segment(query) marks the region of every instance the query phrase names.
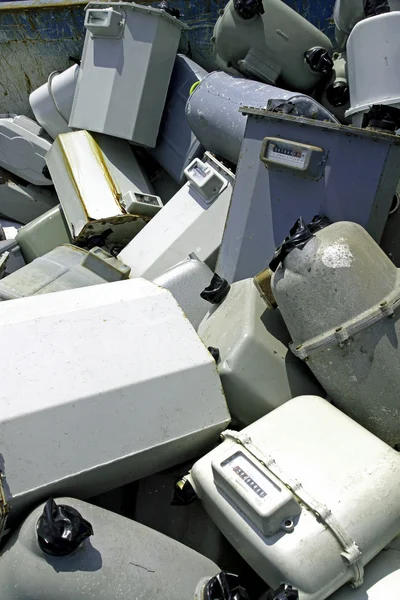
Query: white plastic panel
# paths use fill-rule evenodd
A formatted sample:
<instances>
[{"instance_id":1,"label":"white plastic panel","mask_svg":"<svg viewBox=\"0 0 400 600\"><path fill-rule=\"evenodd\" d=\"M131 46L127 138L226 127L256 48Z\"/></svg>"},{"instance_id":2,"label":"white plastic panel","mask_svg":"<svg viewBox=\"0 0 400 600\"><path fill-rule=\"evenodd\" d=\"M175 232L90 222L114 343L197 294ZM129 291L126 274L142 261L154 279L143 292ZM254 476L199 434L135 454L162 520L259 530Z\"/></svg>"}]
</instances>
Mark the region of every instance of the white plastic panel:
<instances>
[{"instance_id":1,"label":"white plastic panel","mask_svg":"<svg viewBox=\"0 0 400 600\"><path fill-rule=\"evenodd\" d=\"M118 256L123 262L131 267L131 277L143 276L152 279L159 276L167 269L185 259L192 251L201 260L207 262L212 269L216 254L221 243L226 217L228 212L234 179L233 173L207 152L203 161L196 159L186 168L186 174L190 179L139 234L124 249ZM208 186L211 178L218 183L218 189Z\"/></svg>"},{"instance_id":2,"label":"white plastic panel","mask_svg":"<svg viewBox=\"0 0 400 600\"><path fill-rule=\"evenodd\" d=\"M87 32L69 126L73 128L84 129L122 138L151 147L155 146L170 79L183 25L179 20L162 10L127 2L107 3L90 2L86 8L85 21Z\"/></svg>"},{"instance_id":3,"label":"white plastic panel","mask_svg":"<svg viewBox=\"0 0 400 600\"><path fill-rule=\"evenodd\" d=\"M24 116L15 116L10 118L4 117L0 119L0 166L30 183L38 185L43 185L47 186L52 184L51 180L42 173L45 163L44 157L51 147L51 142L40 135L43 131L39 125L30 119Z\"/></svg>"},{"instance_id":4,"label":"white plastic panel","mask_svg":"<svg viewBox=\"0 0 400 600\"><path fill-rule=\"evenodd\" d=\"M130 269L117 259L100 248L94 248L88 251L69 244L65 244L38 258L14 274L0 281L0 301L14 299L23 297L60 291L104 283L108 281L117 281L129 278Z\"/></svg>"},{"instance_id":5,"label":"white plastic panel","mask_svg":"<svg viewBox=\"0 0 400 600\"><path fill-rule=\"evenodd\" d=\"M364 566L400 532L400 458L399 454L326 401L315 396L304 396L291 400L240 432L224 432L225 441L194 465L190 478L198 495L207 511L224 534L249 564L274 590L284 581L299 590L299 600L323 600L345 583L351 581L357 585L362 583ZM221 485L221 470L232 464L238 469L225 477L225 485ZM289 492L296 496L291 502L282 502ZM284 514L280 529L272 534L273 524L277 525ZM244 455L242 462L237 463L238 455ZM301 510L296 512L296 501L300 503Z\"/></svg>"},{"instance_id":6,"label":"white plastic panel","mask_svg":"<svg viewBox=\"0 0 400 600\"><path fill-rule=\"evenodd\" d=\"M50 494L61 494L66 489L82 498L92 496L199 455L217 442L219 434L229 422L229 416L213 359L169 292L145 280L137 279L20 299L0 304L0 336L8 342L0 347L0 359L3 370L0 405L2 441L1 451L12 516Z\"/></svg>"},{"instance_id":7,"label":"white plastic panel","mask_svg":"<svg viewBox=\"0 0 400 600\"><path fill-rule=\"evenodd\" d=\"M51 137L54 139L61 133L66 133L72 131L68 126L76 86L79 69L79 65L74 65L61 73L53 72L50 74L47 82L32 92L29 97L29 102L36 119Z\"/></svg>"},{"instance_id":8,"label":"white plastic panel","mask_svg":"<svg viewBox=\"0 0 400 600\"><path fill-rule=\"evenodd\" d=\"M400 75L398 66L399 54L399 44L400 12L396 11L368 18L358 23L351 32L347 44L347 59L348 79L350 94L350 108L345 115L353 118L353 125L361 127L363 114L374 105L389 105L400 108ZM371 45L371 40L375 41Z\"/></svg>"},{"instance_id":9,"label":"white plastic panel","mask_svg":"<svg viewBox=\"0 0 400 600\"><path fill-rule=\"evenodd\" d=\"M23 224L29 223L57 205L59 201L55 189L42 186L38 186L30 184L26 185L22 185L8 173L3 170L0 174L0 214L7 218Z\"/></svg>"}]
</instances>

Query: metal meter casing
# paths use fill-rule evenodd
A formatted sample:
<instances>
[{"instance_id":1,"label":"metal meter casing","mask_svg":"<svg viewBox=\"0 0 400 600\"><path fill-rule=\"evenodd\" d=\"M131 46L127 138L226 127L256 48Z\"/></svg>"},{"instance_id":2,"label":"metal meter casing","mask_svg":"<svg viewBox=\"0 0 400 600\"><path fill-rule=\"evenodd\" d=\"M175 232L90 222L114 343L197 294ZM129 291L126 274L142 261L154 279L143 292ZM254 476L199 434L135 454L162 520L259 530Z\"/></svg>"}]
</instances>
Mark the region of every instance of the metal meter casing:
<instances>
[{"instance_id":1,"label":"metal meter casing","mask_svg":"<svg viewBox=\"0 0 400 600\"><path fill-rule=\"evenodd\" d=\"M316 214L323 214L333 221L352 221L360 224L379 242L387 219L400 170L400 146L398 136L367 130L259 109L240 107L247 120L232 197L216 268L217 273L231 283L252 277L264 269L299 217L303 217L307 224Z\"/></svg>"}]
</instances>

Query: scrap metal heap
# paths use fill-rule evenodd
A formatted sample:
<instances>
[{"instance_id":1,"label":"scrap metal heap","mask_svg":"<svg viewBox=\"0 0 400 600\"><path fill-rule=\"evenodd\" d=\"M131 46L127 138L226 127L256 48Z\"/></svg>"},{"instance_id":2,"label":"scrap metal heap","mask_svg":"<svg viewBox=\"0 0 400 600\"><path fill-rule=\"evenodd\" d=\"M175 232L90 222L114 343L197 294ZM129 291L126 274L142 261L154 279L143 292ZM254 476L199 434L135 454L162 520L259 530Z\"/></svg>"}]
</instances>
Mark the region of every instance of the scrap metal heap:
<instances>
[{"instance_id":1,"label":"scrap metal heap","mask_svg":"<svg viewBox=\"0 0 400 600\"><path fill-rule=\"evenodd\" d=\"M81 62L50 78L29 95L33 115L0 115L0 319L2 379L0 401L0 600L144 599L151 600L398 600L400 579L400 137L400 12L387 0L335 1L335 42L280 0L230 0L220 14L211 39L215 68L211 73L180 52L181 34L187 27L176 9L164 1L156 8L128 2L90 2L85 9L86 36Z\"/></svg>"}]
</instances>

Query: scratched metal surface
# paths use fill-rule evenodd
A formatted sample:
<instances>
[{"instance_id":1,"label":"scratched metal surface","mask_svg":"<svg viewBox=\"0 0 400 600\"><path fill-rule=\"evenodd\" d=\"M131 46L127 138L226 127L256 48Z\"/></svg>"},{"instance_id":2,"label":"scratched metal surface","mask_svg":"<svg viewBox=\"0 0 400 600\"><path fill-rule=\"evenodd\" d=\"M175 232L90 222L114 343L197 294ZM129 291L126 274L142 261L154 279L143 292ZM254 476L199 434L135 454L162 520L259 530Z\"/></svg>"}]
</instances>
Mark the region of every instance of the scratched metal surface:
<instances>
[{"instance_id":1,"label":"scratched metal surface","mask_svg":"<svg viewBox=\"0 0 400 600\"><path fill-rule=\"evenodd\" d=\"M30 92L47 81L48 76L52 71L66 69L72 64L69 60L70 56L79 57L82 50L84 35L83 25L85 0L25 0L13 2L4 2L0 2L0 114L9 112L31 115L28 99ZM214 24L218 16L218 11L226 4L226 0L170 0L171 4L180 9L183 19L189 26L189 30L182 42L182 50L187 52L205 68L212 69L210 50L210 41ZM287 4L302 14L323 30L332 36L332 26L330 22L334 0L285 0ZM140 5L149 3L139 0Z\"/></svg>"}]
</instances>

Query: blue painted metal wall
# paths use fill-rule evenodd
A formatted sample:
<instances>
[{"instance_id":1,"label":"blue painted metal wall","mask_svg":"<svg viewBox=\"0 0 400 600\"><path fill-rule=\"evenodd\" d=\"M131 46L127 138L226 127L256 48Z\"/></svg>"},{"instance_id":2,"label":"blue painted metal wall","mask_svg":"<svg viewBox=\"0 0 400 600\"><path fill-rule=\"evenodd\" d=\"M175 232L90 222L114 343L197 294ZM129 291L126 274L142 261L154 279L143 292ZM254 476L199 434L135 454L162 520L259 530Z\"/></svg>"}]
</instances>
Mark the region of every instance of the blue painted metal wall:
<instances>
[{"instance_id":1,"label":"blue painted metal wall","mask_svg":"<svg viewBox=\"0 0 400 600\"><path fill-rule=\"evenodd\" d=\"M82 50L84 35L84 9L87 0L23 0L21 1L0 3L0 113L13 112L21 114L30 114L28 98L31 91L46 81L49 74L55 70L62 70L71 65L70 56L80 56ZM191 51L192 57L207 68L212 68L210 57L210 39L219 10L225 6L227 0L170 0L171 4L180 9L183 19L189 26L189 30L182 42L182 51ZM288 4L332 37L333 29L331 22L334 0L284 0ZM141 4L147 4L147 0L135 0Z\"/></svg>"},{"instance_id":2,"label":"blue painted metal wall","mask_svg":"<svg viewBox=\"0 0 400 600\"><path fill-rule=\"evenodd\" d=\"M301 14L334 41L334 26L332 17L333 13L334 0L284 0L286 4Z\"/></svg>"}]
</instances>

